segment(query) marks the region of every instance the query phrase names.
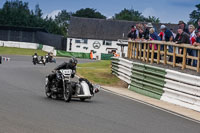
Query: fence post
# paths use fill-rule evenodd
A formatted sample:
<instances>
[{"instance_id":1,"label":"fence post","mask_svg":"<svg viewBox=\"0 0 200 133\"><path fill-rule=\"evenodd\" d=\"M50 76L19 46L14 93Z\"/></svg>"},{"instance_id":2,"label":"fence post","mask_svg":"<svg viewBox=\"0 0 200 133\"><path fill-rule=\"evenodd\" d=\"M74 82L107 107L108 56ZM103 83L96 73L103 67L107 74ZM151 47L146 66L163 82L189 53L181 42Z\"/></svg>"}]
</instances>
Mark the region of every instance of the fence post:
<instances>
[{"instance_id":1,"label":"fence post","mask_svg":"<svg viewBox=\"0 0 200 133\"><path fill-rule=\"evenodd\" d=\"M148 45L147 55L147 59L146 61L148 64L149 60L150 48L149 44L148 43L147 45Z\"/></svg>"},{"instance_id":2,"label":"fence post","mask_svg":"<svg viewBox=\"0 0 200 133\"><path fill-rule=\"evenodd\" d=\"M130 49L130 60L132 58L133 46L133 42L131 42Z\"/></svg>"},{"instance_id":3,"label":"fence post","mask_svg":"<svg viewBox=\"0 0 200 133\"><path fill-rule=\"evenodd\" d=\"M136 59L138 59L139 49L139 43L136 43Z\"/></svg>"},{"instance_id":4,"label":"fence post","mask_svg":"<svg viewBox=\"0 0 200 133\"><path fill-rule=\"evenodd\" d=\"M139 43L139 58L141 61L142 53L142 43Z\"/></svg>"},{"instance_id":5,"label":"fence post","mask_svg":"<svg viewBox=\"0 0 200 133\"><path fill-rule=\"evenodd\" d=\"M164 65L168 64L167 63L167 45L164 45Z\"/></svg>"},{"instance_id":6,"label":"fence post","mask_svg":"<svg viewBox=\"0 0 200 133\"><path fill-rule=\"evenodd\" d=\"M200 70L200 50L198 50L198 54L197 67L197 72L199 72Z\"/></svg>"},{"instance_id":7,"label":"fence post","mask_svg":"<svg viewBox=\"0 0 200 133\"><path fill-rule=\"evenodd\" d=\"M161 63L160 62L160 44L156 44L158 45L157 56L157 64Z\"/></svg>"},{"instance_id":8,"label":"fence post","mask_svg":"<svg viewBox=\"0 0 200 133\"><path fill-rule=\"evenodd\" d=\"M152 44L151 59L151 64L153 64L154 60L154 51L155 47L154 49L155 45L156 44Z\"/></svg>"},{"instance_id":9,"label":"fence post","mask_svg":"<svg viewBox=\"0 0 200 133\"><path fill-rule=\"evenodd\" d=\"M128 59L130 59L130 45L131 45L129 41L128 43Z\"/></svg>"},{"instance_id":10,"label":"fence post","mask_svg":"<svg viewBox=\"0 0 200 133\"><path fill-rule=\"evenodd\" d=\"M144 63L145 62L146 56L146 42L144 45L143 58Z\"/></svg>"},{"instance_id":11,"label":"fence post","mask_svg":"<svg viewBox=\"0 0 200 133\"><path fill-rule=\"evenodd\" d=\"M133 57L135 60L135 51L136 43L134 41L133 50Z\"/></svg>"},{"instance_id":12,"label":"fence post","mask_svg":"<svg viewBox=\"0 0 200 133\"><path fill-rule=\"evenodd\" d=\"M173 67L176 67L176 46L173 46Z\"/></svg>"},{"instance_id":13,"label":"fence post","mask_svg":"<svg viewBox=\"0 0 200 133\"><path fill-rule=\"evenodd\" d=\"M184 46L183 55L183 60L182 65L182 69L183 71L186 67L186 56L187 52L185 51L187 50Z\"/></svg>"}]
</instances>

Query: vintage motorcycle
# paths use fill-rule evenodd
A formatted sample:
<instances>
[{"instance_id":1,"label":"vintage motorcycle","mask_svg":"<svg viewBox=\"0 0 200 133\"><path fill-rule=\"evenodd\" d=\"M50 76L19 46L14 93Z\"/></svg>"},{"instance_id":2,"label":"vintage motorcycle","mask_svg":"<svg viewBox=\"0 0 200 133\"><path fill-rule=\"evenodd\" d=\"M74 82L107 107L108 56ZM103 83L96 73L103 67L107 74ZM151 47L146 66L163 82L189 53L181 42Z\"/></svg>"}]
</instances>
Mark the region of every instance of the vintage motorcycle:
<instances>
[{"instance_id":1,"label":"vintage motorcycle","mask_svg":"<svg viewBox=\"0 0 200 133\"><path fill-rule=\"evenodd\" d=\"M54 56L48 55L45 56L46 63L56 63L56 59L54 58L52 57Z\"/></svg>"},{"instance_id":2,"label":"vintage motorcycle","mask_svg":"<svg viewBox=\"0 0 200 133\"><path fill-rule=\"evenodd\" d=\"M33 61L32 61L34 65L39 64L47 65L46 64L46 62L44 58L43 57L42 55L39 61L38 58L38 56L36 55L33 56Z\"/></svg>"},{"instance_id":3,"label":"vintage motorcycle","mask_svg":"<svg viewBox=\"0 0 200 133\"><path fill-rule=\"evenodd\" d=\"M56 73L56 78L52 80L50 87L49 86L49 82L48 76L46 77L45 92L45 93L48 98L57 99L63 99L67 102L70 102L72 98L77 98L81 100L81 101L85 101L87 99L91 99L94 95L95 93L99 92L100 86L91 84L87 79L84 79L80 78L78 82L71 81L71 77L72 71L71 69L60 69L62 70L58 70L54 73Z\"/></svg>"}]
</instances>

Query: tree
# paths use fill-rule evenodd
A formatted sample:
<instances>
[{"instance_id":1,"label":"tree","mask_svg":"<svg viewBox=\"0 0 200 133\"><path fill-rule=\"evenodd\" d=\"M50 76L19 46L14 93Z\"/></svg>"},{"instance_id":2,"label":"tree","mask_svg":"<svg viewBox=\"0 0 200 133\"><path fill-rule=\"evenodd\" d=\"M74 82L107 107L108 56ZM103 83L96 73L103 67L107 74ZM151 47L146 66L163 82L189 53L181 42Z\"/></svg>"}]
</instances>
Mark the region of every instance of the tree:
<instances>
[{"instance_id":1,"label":"tree","mask_svg":"<svg viewBox=\"0 0 200 133\"><path fill-rule=\"evenodd\" d=\"M192 11L190 15L190 19L189 23L196 25L197 25L198 20L200 17L200 4L198 4L195 6L197 9Z\"/></svg>"},{"instance_id":2,"label":"tree","mask_svg":"<svg viewBox=\"0 0 200 133\"><path fill-rule=\"evenodd\" d=\"M35 7L35 16L36 16L40 18L41 18L43 14L41 9L40 8L38 3Z\"/></svg>"},{"instance_id":3,"label":"tree","mask_svg":"<svg viewBox=\"0 0 200 133\"><path fill-rule=\"evenodd\" d=\"M70 19L71 13L69 13L65 10L61 10L63 11L59 12L57 16L55 16L55 22L61 26L68 26L68 24Z\"/></svg>"},{"instance_id":4,"label":"tree","mask_svg":"<svg viewBox=\"0 0 200 133\"><path fill-rule=\"evenodd\" d=\"M158 23L160 22L159 18L157 18L154 16L150 16L147 18L142 15L143 14L138 11L133 10L135 9L125 9L127 8L124 9L120 12L116 14L115 13L114 19L118 20L122 20L135 21L140 21L144 22L142 21L149 22Z\"/></svg>"},{"instance_id":5,"label":"tree","mask_svg":"<svg viewBox=\"0 0 200 133\"><path fill-rule=\"evenodd\" d=\"M73 14L71 15L74 16L78 17L93 18L106 19L106 17L99 12L95 10L97 9L88 8L84 8L86 9L81 9L77 11Z\"/></svg>"},{"instance_id":6,"label":"tree","mask_svg":"<svg viewBox=\"0 0 200 133\"><path fill-rule=\"evenodd\" d=\"M63 11L59 12L57 16L55 16L55 21L60 28L61 28L62 32L64 35L65 36L67 36L67 30L69 25L69 21L72 13L67 12L67 10L61 10Z\"/></svg>"},{"instance_id":7,"label":"tree","mask_svg":"<svg viewBox=\"0 0 200 133\"><path fill-rule=\"evenodd\" d=\"M42 16L42 11L38 5L35 6L35 11L30 10L27 2L24 2L20 0L13 0L11 1L6 1L3 6L0 10L0 25L14 26L31 27L39 27L44 28L50 33L64 35L66 35L66 28L65 31L63 26L60 27L54 20L47 18L43 19Z\"/></svg>"},{"instance_id":8,"label":"tree","mask_svg":"<svg viewBox=\"0 0 200 133\"><path fill-rule=\"evenodd\" d=\"M121 20L136 21L143 21L144 19L144 15L143 17L142 13L139 12L134 10L133 9L129 10L125 8L126 9L123 9L120 13L116 14L115 13L114 19Z\"/></svg>"},{"instance_id":9,"label":"tree","mask_svg":"<svg viewBox=\"0 0 200 133\"><path fill-rule=\"evenodd\" d=\"M24 2L17 0L13 1L6 1L2 8L0 14L1 12L0 17L1 15L0 20L0 24L5 25L11 25L16 26L14 25L23 26L27 26L28 24L28 18L30 15L30 11L28 5L28 3L26 2Z\"/></svg>"}]
</instances>

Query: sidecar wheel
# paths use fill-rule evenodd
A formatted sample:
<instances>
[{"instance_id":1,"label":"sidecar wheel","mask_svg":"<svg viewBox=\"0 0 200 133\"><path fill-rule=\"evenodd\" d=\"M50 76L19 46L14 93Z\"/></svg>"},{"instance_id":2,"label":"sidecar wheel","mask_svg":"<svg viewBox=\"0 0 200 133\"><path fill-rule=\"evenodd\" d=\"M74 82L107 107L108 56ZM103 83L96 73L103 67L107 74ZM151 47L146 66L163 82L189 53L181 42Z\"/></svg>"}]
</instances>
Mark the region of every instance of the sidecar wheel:
<instances>
[{"instance_id":1,"label":"sidecar wheel","mask_svg":"<svg viewBox=\"0 0 200 133\"><path fill-rule=\"evenodd\" d=\"M80 101L84 102L86 99L84 98L80 98Z\"/></svg>"}]
</instances>

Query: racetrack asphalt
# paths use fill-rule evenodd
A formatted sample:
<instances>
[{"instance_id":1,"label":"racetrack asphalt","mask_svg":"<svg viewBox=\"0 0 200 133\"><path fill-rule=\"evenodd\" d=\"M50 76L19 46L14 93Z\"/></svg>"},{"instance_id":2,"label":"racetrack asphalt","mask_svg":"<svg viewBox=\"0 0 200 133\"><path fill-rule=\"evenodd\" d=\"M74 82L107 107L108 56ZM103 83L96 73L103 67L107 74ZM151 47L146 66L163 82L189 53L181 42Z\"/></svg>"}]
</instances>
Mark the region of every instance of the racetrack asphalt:
<instances>
[{"instance_id":1,"label":"racetrack asphalt","mask_svg":"<svg viewBox=\"0 0 200 133\"><path fill-rule=\"evenodd\" d=\"M168 113L138 102L106 92L102 91L93 98L85 102L81 102L78 100L72 100L69 104L61 100L53 100L46 98L44 91L45 76L50 73L55 66L63 62L65 58L57 58L57 64L52 63L45 66L41 65L32 66L32 58L28 56L8 56L12 60L9 62L3 62L0 66L0 133L200 133L200 124ZM89 62L91 60L79 60L80 63Z\"/></svg>"}]
</instances>

